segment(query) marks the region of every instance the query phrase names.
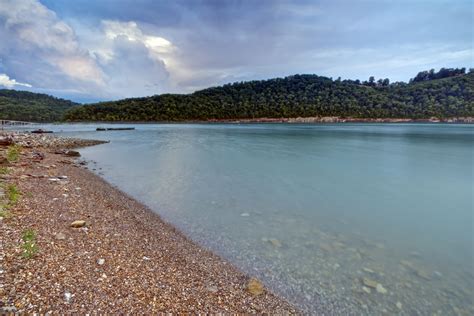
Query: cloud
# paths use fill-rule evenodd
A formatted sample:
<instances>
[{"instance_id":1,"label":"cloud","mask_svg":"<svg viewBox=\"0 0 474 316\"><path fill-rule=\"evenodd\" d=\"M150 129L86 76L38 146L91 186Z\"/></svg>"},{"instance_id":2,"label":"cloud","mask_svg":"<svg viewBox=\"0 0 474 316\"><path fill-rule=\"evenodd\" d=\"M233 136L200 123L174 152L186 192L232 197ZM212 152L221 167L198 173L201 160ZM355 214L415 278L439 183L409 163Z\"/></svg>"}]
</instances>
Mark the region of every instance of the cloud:
<instances>
[{"instance_id":1,"label":"cloud","mask_svg":"<svg viewBox=\"0 0 474 316\"><path fill-rule=\"evenodd\" d=\"M29 63L29 70L49 72L49 70L66 78L70 83L81 84L103 85L105 76L94 60L87 51L81 47L72 28L66 23L58 18L56 14L36 0L0 0L0 25L2 29L0 33L5 40L0 43L0 53L11 72L18 72L21 77L26 79L29 75L22 66L25 62ZM43 86L41 78L33 77L36 86ZM57 82L55 86L63 84L62 78L56 78Z\"/></svg>"},{"instance_id":2,"label":"cloud","mask_svg":"<svg viewBox=\"0 0 474 316\"><path fill-rule=\"evenodd\" d=\"M14 79L11 79L8 75L4 74L0 74L0 86L4 86L8 88L12 88L16 86L22 86L31 88L32 87L30 84L18 82Z\"/></svg>"},{"instance_id":3,"label":"cloud","mask_svg":"<svg viewBox=\"0 0 474 316\"><path fill-rule=\"evenodd\" d=\"M98 1L82 0L66 1L42 0L0 0L0 72L33 86L32 90L52 93L77 100L99 100L148 95L170 92L186 93L210 86L236 81L272 78L299 73L313 73L333 77L365 79L369 76L388 77L392 80L407 80L423 69L446 67L472 67L472 18L469 1L401 2L368 0L360 2L337 0L296 0L254 1L250 0L228 1L205 1L104 0Z\"/></svg>"}]
</instances>

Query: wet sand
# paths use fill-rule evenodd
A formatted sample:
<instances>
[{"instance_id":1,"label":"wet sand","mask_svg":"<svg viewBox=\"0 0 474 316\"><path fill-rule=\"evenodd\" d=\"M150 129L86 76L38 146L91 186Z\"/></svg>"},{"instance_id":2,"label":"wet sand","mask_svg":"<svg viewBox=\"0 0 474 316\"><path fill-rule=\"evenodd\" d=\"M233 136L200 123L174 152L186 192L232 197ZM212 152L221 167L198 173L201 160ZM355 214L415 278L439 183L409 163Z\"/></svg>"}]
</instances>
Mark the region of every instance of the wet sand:
<instances>
[{"instance_id":1,"label":"wet sand","mask_svg":"<svg viewBox=\"0 0 474 316\"><path fill-rule=\"evenodd\" d=\"M74 158L57 149L93 144L67 141L55 142L51 137L30 135L26 136L16 135L16 140L29 148L22 148L18 161L11 163L4 161L3 168L8 164L8 173L0 176L4 187L14 184L21 193L18 202L9 208L9 216L0 218L0 312L39 313L63 314L68 313L119 313L146 314L162 312L260 313L283 314L299 312L290 304L265 289L261 293L258 285L250 292L248 286L250 278L229 263L193 242L146 207L109 184L88 170ZM25 244L22 236L28 228L36 234L34 242L38 250L31 258L24 258ZM85 221L85 227L71 228L71 223L78 220ZM0 145L0 156L5 156L8 147Z\"/></svg>"}]
</instances>

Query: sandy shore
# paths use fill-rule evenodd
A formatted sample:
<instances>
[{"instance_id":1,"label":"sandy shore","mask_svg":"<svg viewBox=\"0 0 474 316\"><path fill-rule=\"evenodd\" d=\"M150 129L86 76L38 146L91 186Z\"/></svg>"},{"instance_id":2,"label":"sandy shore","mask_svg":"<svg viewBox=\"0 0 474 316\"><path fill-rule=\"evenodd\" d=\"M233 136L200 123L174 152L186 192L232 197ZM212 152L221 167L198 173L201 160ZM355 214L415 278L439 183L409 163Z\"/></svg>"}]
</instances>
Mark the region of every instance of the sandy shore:
<instances>
[{"instance_id":1,"label":"sandy shore","mask_svg":"<svg viewBox=\"0 0 474 316\"><path fill-rule=\"evenodd\" d=\"M254 286L249 288L250 278L219 257L197 245L171 226L163 222L155 213L87 170L77 161L74 152L63 151L58 149L95 144L90 142L59 140L55 141L48 136L16 135L14 140L24 145L16 161L8 161L2 158L8 156L8 146L0 146L2 200L3 206L8 205L0 219L0 314L5 312L62 314L67 313L119 313L148 314L160 312L265 313L298 313L291 305L264 289L259 289L259 282L251 282ZM17 202L8 201L13 197L8 192L13 187L21 192ZM86 223L76 223L78 228L71 227L71 223L78 220Z\"/></svg>"}]
</instances>

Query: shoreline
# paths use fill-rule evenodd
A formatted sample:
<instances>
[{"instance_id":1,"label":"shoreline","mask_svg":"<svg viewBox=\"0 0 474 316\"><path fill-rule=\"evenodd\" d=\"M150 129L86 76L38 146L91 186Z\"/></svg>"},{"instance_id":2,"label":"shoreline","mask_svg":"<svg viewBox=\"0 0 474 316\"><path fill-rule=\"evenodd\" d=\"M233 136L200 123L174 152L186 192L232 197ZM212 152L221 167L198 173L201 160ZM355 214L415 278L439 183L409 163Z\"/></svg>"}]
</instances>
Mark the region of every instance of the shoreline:
<instances>
[{"instance_id":1,"label":"shoreline","mask_svg":"<svg viewBox=\"0 0 474 316\"><path fill-rule=\"evenodd\" d=\"M15 187L19 194L17 203L9 202L8 215L0 218L0 312L29 313L134 313L180 312L245 313L300 313L292 305L262 287L260 282L248 276L220 257L192 241L176 228L162 220L156 213L85 168L77 159L76 153L65 149L102 143L46 136L7 132L0 135L13 135L13 141L23 145L16 162L2 161L2 167L7 167L8 172L1 175L3 187ZM32 242L24 236L28 230L34 233ZM0 146L1 156L6 156L7 146ZM10 195L3 192L3 200Z\"/></svg>"},{"instance_id":2,"label":"shoreline","mask_svg":"<svg viewBox=\"0 0 474 316\"><path fill-rule=\"evenodd\" d=\"M76 124L154 124L220 124L224 123L229 124L242 124L265 123L277 123L300 124L312 124L335 123L426 123L465 124L474 124L474 117L459 117L439 118L435 117L427 118L361 118L351 117L329 116L318 116L314 117L290 117L274 118L270 117L252 118L230 119L218 119L196 120L168 121L71 121L59 122L57 123ZM56 122L51 122L49 123L53 124Z\"/></svg>"}]
</instances>

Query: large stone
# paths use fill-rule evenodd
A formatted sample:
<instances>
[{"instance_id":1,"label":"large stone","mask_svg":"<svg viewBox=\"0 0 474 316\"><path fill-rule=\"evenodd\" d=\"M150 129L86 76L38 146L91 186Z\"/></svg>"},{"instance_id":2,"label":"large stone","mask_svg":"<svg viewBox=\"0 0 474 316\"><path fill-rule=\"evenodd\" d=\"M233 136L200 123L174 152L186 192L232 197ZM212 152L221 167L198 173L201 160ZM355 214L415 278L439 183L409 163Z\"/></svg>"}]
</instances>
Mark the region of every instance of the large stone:
<instances>
[{"instance_id":1,"label":"large stone","mask_svg":"<svg viewBox=\"0 0 474 316\"><path fill-rule=\"evenodd\" d=\"M264 287L262 283L256 279L255 278L251 278L247 284L246 288L248 292L255 296L260 295L264 292Z\"/></svg>"},{"instance_id":2,"label":"large stone","mask_svg":"<svg viewBox=\"0 0 474 316\"><path fill-rule=\"evenodd\" d=\"M80 228L85 226L86 224L87 223L83 220L77 220L73 222L70 225L71 227L76 228Z\"/></svg>"},{"instance_id":3,"label":"large stone","mask_svg":"<svg viewBox=\"0 0 474 316\"><path fill-rule=\"evenodd\" d=\"M362 278L362 283L366 286L370 288L376 289L378 284L379 283L375 281L367 278Z\"/></svg>"},{"instance_id":4,"label":"large stone","mask_svg":"<svg viewBox=\"0 0 474 316\"><path fill-rule=\"evenodd\" d=\"M275 247L279 248L283 246L282 245L280 241L276 239L272 238L268 239L271 244Z\"/></svg>"},{"instance_id":5,"label":"large stone","mask_svg":"<svg viewBox=\"0 0 474 316\"><path fill-rule=\"evenodd\" d=\"M377 283L376 290L377 292L382 294L386 294L387 292L387 290L379 283L378 285Z\"/></svg>"},{"instance_id":6,"label":"large stone","mask_svg":"<svg viewBox=\"0 0 474 316\"><path fill-rule=\"evenodd\" d=\"M69 150L65 152L66 157L67 156L74 157L79 157L81 156L79 152L77 151L71 150Z\"/></svg>"}]
</instances>

